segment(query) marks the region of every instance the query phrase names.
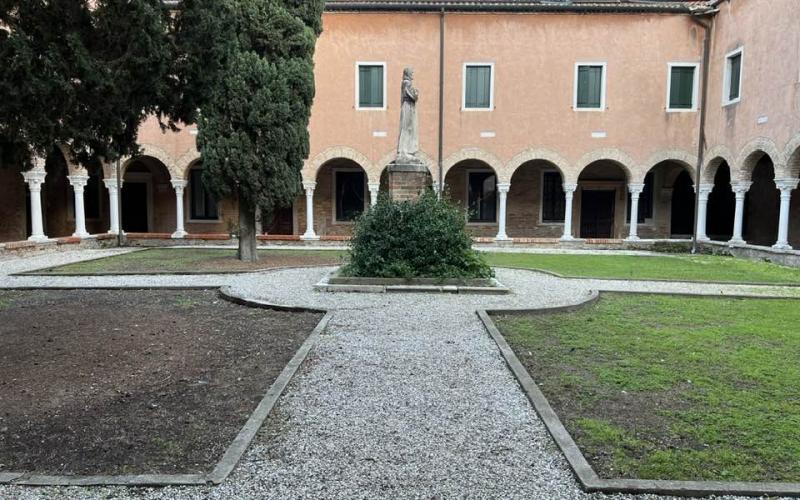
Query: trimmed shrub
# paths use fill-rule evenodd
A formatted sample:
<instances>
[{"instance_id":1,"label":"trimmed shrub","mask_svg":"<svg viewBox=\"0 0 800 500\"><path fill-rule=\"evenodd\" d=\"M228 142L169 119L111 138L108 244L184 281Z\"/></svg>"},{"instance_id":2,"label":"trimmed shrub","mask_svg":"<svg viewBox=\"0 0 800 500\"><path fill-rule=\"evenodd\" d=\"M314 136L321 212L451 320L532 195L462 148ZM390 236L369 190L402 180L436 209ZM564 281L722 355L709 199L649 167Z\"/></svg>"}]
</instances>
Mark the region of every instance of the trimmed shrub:
<instances>
[{"instance_id":1,"label":"trimmed shrub","mask_svg":"<svg viewBox=\"0 0 800 500\"><path fill-rule=\"evenodd\" d=\"M355 223L351 246L349 263L342 271L346 276L393 278L488 278L493 276L493 272L480 253L472 249L472 241L466 231L466 215L464 210L448 201L438 199L432 190L428 190L415 201L394 202L385 194L381 195L376 205L364 213Z\"/></svg>"}]
</instances>

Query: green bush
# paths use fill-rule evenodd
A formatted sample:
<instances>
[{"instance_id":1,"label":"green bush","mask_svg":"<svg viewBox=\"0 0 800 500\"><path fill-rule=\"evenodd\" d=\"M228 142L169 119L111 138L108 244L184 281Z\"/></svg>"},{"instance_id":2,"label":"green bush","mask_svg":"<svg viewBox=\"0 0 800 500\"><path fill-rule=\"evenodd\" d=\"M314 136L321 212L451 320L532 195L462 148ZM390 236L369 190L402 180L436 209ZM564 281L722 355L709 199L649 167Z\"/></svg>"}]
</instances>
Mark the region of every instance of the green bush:
<instances>
[{"instance_id":1,"label":"green bush","mask_svg":"<svg viewBox=\"0 0 800 500\"><path fill-rule=\"evenodd\" d=\"M356 220L352 237L349 264L342 270L346 276L395 278L489 278L494 274L481 254L472 249L472 241L466 231L466 216L464 210L447 201L439 200L430 189L414 201L394 202L385 194L380 196L377 204Z\"/></svg>"}]
</instances>

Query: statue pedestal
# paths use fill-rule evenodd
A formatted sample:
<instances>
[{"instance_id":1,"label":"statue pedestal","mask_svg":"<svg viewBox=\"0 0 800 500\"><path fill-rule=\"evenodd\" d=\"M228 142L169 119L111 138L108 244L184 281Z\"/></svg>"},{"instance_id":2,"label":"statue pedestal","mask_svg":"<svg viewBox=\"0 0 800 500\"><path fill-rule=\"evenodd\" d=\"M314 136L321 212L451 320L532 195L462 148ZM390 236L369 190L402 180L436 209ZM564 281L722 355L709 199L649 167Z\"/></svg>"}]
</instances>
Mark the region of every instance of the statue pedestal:
<instances>
[{"instance_id":1,"label":"statue pedestal","mask_svg":"<svg viewBox=\"0 0 800 500\"><path fill-rule=\"evenodd\" d=\"M389 195L393 201L409 201L417 199L423 192L431 186L431 178L430 173L425 165L422 161L415 159L409 160L396 160L388 165L387 170Z\"/></svg>"}]
</instances>

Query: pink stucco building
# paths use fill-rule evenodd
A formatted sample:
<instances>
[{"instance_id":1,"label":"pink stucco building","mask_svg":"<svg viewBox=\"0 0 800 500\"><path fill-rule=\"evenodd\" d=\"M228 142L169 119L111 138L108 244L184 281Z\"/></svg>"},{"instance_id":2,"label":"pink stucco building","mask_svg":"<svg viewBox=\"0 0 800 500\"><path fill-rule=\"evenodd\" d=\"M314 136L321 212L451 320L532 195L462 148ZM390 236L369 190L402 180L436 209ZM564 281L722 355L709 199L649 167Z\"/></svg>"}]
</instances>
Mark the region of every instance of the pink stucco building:
<instances>
[{"instance_id":1,"label":"pink stucco building","mask_svg":"<svg viewBox=\"0 0 800 500\"><path fill-rule=\"evenodd\" d=\"M263 224L263 231L273 237L309 240L348 236L354 216L363 211L386 185L385 168L393 158L398 130L402 68L414 67L419 100L420 147L434 186L469 209L469 227L477 237L517 243L614 242L691 238L698 211L697 238L745 248L755 246L792 255L800 245L800 201L794 192L800 175L800 4L795 0L646 1L642 0L477 0L329 0L316 53L317 94L310 124L311 152L303 170L304 190L293 205ZM237 224L236 204L231 200L213 201L203 194L193 125L165 135L153 121L140 130L142 155L123 164L122 228L132 235L188 237L231 234ZM8 170L0 172L0 241L105 233L118 227L110 210L116 180L109 165L86 171L56 155L24 178ZM41 197L42 225L36 221L37 199ZM83 199L84 223L74 196Z\"/></svg>"}]
</instances>

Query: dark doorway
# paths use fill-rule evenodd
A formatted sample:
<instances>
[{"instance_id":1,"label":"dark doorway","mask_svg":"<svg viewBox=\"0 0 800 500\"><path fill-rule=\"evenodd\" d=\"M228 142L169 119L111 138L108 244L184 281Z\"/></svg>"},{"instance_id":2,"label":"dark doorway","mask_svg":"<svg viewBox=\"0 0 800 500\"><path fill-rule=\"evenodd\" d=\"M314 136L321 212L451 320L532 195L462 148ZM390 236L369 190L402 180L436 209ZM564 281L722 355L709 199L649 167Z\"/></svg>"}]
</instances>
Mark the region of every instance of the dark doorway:
<instances>
[{"instance_id":1,"label":"dark doorway","mask_svg":"<svg viewBox=\"0 0 800 500\"><path fill-rule=\"evenodd\" d=\"M773 163L769 157L765 155L755 166L751 176L752 184L746 195L743 229L744 239L751 244L765 246L771 246L777 241L780 204L780 195L774 180L775 176Z\"/></svg>"},{"instance_id":2,"label":"dark doorway","mask_svg":"<svg viewBox=\"0 0 800 500\"><path fill-rule=\"evenodd\" d=\"M735 196L731 189L731 179L729 166L724 162L719 166L715 175L713 191L710 193L707 206L707 235L711 240L728 241L732 237L733 231L735 208Z\"/></svg>"},{"instance_id":3,"label":"dark doorway","mask_svg":"<svg viewBox=\"0 0 800 500\"><path fill-rule=\"evenodd\" d=\"M694 229L695 205L695 196L691 176L684 170L677 178L673 186L671 205L671 235L674 237L691 237Z\"/></svg>"},{"instance_id":4,"label":"dark doorway","mask_svg":"<svg viewBox=\"0 0 800 500\"><path fill-rule=\"evenodd\" d=\"M613 234L614 224L615 198L615 190L583 190L581 196L581 227L580 238L611 238Z\"/></svg>"},{"instance_id":5,"label":"dark doorway","mask_svg":"<svg viewBox=\"0 0 800 500\"><path fill-rule=\"evenodd\" d=\"M148 222L147 183L141 182L132 182L126 180L123 185L121 194L122 198L122 222L123 230L127 232L138 232L143 233L148 232Z\"/></svg>"}]
</instances>

